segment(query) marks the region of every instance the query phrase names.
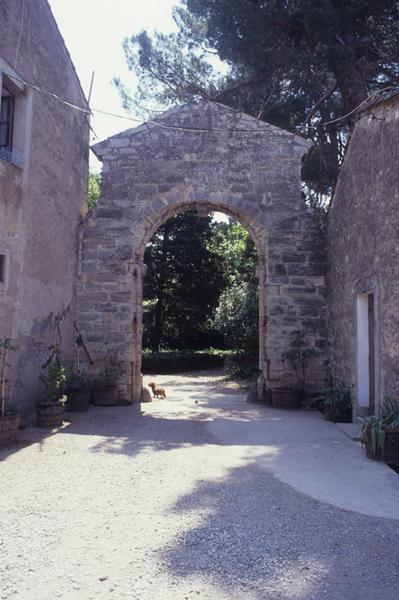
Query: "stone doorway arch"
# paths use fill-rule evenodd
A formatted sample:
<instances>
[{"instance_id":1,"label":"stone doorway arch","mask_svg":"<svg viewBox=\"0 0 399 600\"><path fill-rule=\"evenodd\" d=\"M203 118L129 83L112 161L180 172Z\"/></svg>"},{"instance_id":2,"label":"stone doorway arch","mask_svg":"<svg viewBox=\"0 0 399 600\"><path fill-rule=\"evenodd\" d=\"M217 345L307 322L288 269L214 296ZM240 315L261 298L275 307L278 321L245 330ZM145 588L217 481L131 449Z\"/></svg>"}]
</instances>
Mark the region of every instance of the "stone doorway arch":
<instances>
[{"instance_id":1,"label":"stone doorway arch","mask_svg":"<svg viewBox=\"0 0 399 600\"><path fill-rule=\"evenodd\" d=\"M265 365L265 359L264 355L267 336L267 318L265 310L266 299L267 231L261 227L251 218L249 210L244 205L239 208L235 208L232 202L226 204L226 197L218 199L215 194L210 202L204 193L201 200L179 202L173 193L164 197L165 207L161 212L156 207L152 214L147 217L148 229L134 241L137 249L135 257L135 263L138 275L137 282L133 292L133 304L138 308L133 317L137 319L137 327L133 329L132 360L136 370L134 381L137 382L138 388L135 392L137 394L141 393L141 371L143 311L143 282L146 272L146 266L144 262L144 253L147 245L152 236L162 224L177 214L189 211L194 211L200 216L206 216L212 212L221 212L236 219L248 232L256 247L258 258L256 273L259 283L259 367L262 372Z\"/></svg>"},{"instance_id":2,"label":"stone doorway arch","mask_svg":"<svg viewBox=\"0 0 399 600\"><path fill-rule=\"evenodd\" d=\"M293 371L281 357L289 345L290 333L299 329L306 331L309 341L318 351L309 374L309 383L317 387L324 378L325 316L324 282L325 268L324 254L320 244L320 233L306 207L300 193L300 173L301 159L309 144L302 138L216 103L200 102L181 106L165 113L156 121L121 133L95 145L93 150L103 163L102 197L93 213L88 215L82 231L81 256L78 290L79 327L95 361L94 372L100 368L102 358L111 350L117 351L128 367L119 387L119 400L140 403L142 381L141 372L142 300L145 246L160 225L177 213L193 209L202 214L218 210L232 216L248 230L258 250L260 371L262 388L292 383Z\"/></svg>"}]
</instances>

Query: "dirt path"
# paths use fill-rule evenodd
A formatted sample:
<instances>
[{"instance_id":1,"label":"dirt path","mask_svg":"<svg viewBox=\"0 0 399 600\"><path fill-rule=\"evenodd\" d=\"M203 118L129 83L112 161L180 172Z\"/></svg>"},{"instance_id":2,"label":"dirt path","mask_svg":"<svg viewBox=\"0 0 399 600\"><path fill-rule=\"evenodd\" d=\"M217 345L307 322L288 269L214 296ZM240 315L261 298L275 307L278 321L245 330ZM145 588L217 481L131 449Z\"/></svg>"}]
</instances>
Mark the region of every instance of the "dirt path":
<instances>
[{"instance_id":1,"label":"dirt path","mask_svg":"<svg viewBox=\"0 0 399 600\"><path fill-rule=\"evenodd\" d=\"M103 409L94 407L87 414L73 415L73 424L33 444L0 453L1 494L0 557L0 599L43 600L189 600L196 598L207 600L399 600L399 521L362 514L372 511L373 506L359 503L359 511L338 508L341 496L332 503L317 500L321 492L308 472L300 479L312 481L307 494L286 464L293 464L295 452L289 449L283 434L284 414L261 407L249 407L238 387L224 385L218 378L195 374L195 379L188 376L166 376L157 379L166 386L168 399L145 405L143 417L134 417L130 408ZM336 437L342 452L358 454L352 442ZM274 440L262 438L274 418ZM297 412L297 430L308 415ZM307 442L320 450L320 436ZM35 429L24 432L25 439L37 437ZM395 480L388 476L391 493L396 494ZM322 422L321 426L335 432L333 425ZM313 437L319 422L313 416ZM304 448L297 453L305 464ZM386 471L370 471L377 478ZM284 462L285 448L289 458Z\"/></svg>"}]
</instances>

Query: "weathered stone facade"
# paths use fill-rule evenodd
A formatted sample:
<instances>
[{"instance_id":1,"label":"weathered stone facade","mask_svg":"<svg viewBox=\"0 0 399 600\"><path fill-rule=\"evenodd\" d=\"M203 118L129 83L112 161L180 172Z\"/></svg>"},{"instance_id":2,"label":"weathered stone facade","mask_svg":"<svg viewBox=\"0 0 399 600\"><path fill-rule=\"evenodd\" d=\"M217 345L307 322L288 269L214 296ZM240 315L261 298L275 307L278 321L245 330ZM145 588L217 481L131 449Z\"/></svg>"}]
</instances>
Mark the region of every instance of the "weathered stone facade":
<instances>
[{"instance_id":1,"label":"weathered stone facade","mask_svg":"<svg viewBox=\"0 0 399 600\"><path fill-rule=\"evenodd\" d=\"M41 366L48 357L48 347L57 340L56 316L61 330L64 354L71 354L74 336L73 323L76 318L76 300L75 295L79 238L79 225L86 202L88 149L88 123L86 115L65 105L58 100L23 84L23 80L83 107L86 102L70 58L46 0L0 0L0 67L2 83L15 94L14 128L11 152L2 154L0 160L0 257L3 265L0 286L0 337L10 336L16 341L18 352L11 356L10 386L12 402L23 412L33 411L38 389Z\"/></svg>"},{"instance_id":2,"label":"weathered stone facade","mask_svg":"<svg viewBox=\"0 0 399 600\"><path fill-rule=\"evenodd\" d=\"M399 217L399 176L398 165L399 129L399 97L397 93L386 101L366 109L356 124L351 138L328 217L328 294L330 369L335 384L341 382L351 387L357 412L364 414L373 410L373 401L377 410L379 400L385 395L399 396Z\"/></svg>"},{"instance_id":3,"label":"weathered stone facade","mask_svg":"<svg viewBox=\"0 0 399 600\"><path fill-rule=\"evenodd\" d=\"M145 270L143 259L146 244L160 225L177 213L195 209L199 212L221 211L237 219L249 232L257 247L259 259L258 271L260 290L260 368L266 385L273 387L292 381L293 371L281 355L289 348L290 332L303 329L317 352L308 369L308 385L317 388L324 384L325 334L325 256L319 230L308 212L300 192L301 159L309 144L299 137L218 104L203 102L185 105L167 112L159 120L124 132L94 146L94 151L103 163L102 196L94 212L87 217L82 238L79 283L79 325L96 364L111 350L117 350L128 366L127 373L120 387L120 399L138 401L141 393L142 281Z\"/></svg>"}]
</instances>

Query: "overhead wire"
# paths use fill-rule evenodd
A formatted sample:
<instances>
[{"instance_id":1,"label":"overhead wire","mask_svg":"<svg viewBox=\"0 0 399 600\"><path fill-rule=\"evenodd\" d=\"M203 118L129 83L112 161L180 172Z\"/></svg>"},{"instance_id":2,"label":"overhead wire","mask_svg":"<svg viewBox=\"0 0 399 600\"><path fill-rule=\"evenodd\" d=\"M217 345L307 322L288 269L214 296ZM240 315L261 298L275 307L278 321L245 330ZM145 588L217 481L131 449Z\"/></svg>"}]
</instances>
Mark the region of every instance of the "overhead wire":
<instances>
[{"instance_id":1,"label":"overhead wire","mask_svg":"<svg viewBox=\"0 0 399 600\"><path fill-rule=\"evenodd\" d=\"M177 130L200 133L212 132L227 133L248 133L261 132L261 130L256 130L252 128L245 129L235 128L231 129L215 128L199 128L168 124L153 120L146 120L140 119L127 115L120 114L92 107L85 108L52 92L40 88L40 87L14 75L9 74L5 72L4 74L24 85L33 89L38 92L53 98L61 102L65 105L86 114L94 116L95 113L113 117L143 125L154 125L161 128L172 130Z\"/></svg>"},{"instance_id":2,"label":"overhead wire","mask_svg":"<svg viewBox=\"0 0 399 600\"><path fill-rule=\"evenodd\" d=\"M200 133L214 132L217 133L261 133L262 129L244 128L234 128L230 129L224 128L201 128L189 127L164 123L151 119L146 121L141 119L130 116L88 106L83 107L59 95L44 89L17 76L4 72L6 76L38 92L48 96L58 101L71 108L88 115L100 114L132 122L141 125L153 125L164 129ZM346 119L361 109L362 106L368 104L374 95L377 99L379 94L389 89L392 89L396 86L389 86L373 94L363 101L350 112L335 119L317 124L317 127L330 125ZM302 125L295 128L305 130L317 128L316 126L308 125ZM264 122L259 120L260 124Z\"/></svg>"},{"instance_id":3,"label":"overhead wire","mask_svg":"<svg viewBox=\"0 0 399 600\"><path fill-rule=\"evenodd\" d=\"M21 15L21 19L18 38L16 49L16 52L14 62L14 71L15 69L17 64L22 37L25 16L26 0L23 0L22 7Z\"/></svg>"}]
</instances>

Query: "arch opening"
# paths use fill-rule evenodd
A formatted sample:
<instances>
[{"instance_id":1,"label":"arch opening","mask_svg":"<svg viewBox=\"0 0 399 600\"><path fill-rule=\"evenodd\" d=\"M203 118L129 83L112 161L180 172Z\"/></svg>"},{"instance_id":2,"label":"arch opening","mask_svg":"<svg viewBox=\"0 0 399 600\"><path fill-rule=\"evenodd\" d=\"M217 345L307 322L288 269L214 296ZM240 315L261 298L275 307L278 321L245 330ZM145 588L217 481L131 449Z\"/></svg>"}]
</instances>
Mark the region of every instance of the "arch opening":
<instances>
[{"instance_id":1,"label":"arch opening","mask_svg":"<svg viewBox=\"0 0 399 600\"><path fill-rule=\"evenodd\" d=\"M189 362L212 361L208 353L201 357L195 353L206 351L207 347L218 347L230 356L230 368L243 375L245 371L255 379L265 370L264 350L266 342L265 294L266 270L264 228L261 233L252 221L230 207L212 203L186 203L167 208L154 218L142 237L136 256L138 271L142 275L140 285L136 286L138 296L135 300L137 322L133 334L133 362L137 370L135 378L137 385L136 394L141 393L142 373L155 368L154 362L148 359L149 346L153 353L162 349L184 351ZM221 253L216 258L219 263L219 273L208 273L208 277L215 275L212 292L217 292L213 297L213 302L207 302L208 314L200 309L199 314L211 320L211 330L201 332L200 339L188 334L187 329L198 333L203 323L190 323L188 328L184 328L184 319L191 319L190 309L181 304L175 310L175 315L181 316L181 326L176 335L158 329L162 323L162 318L155 308L160 306L159 289L154 292L150 278L158 277L158 283L165 284L165 272L162 277L154 272L154 244L158 246L155 251L162 252L166 227L169 236L174 222L184 223L185 218L191 214L191 220L208 224L208 232L215 237L211 243L215 244L217 229L227 242L233 243L234 233L241 236L241 245L246 246L247 258L252 264L252 274L247 263L245 273L234 272L235 283L226 280L233 274L221 273L220 269L229 268L227 258L223 266ZM241 316L245 315L249 331L241 335L242 348L234 340L234 320L239 318L241 308ZM233 299L235 315L229 315L230 320L222 334L220 330L224 317L222 313ZM205 274L192 273L196 297L204 291L198 288ZM212 216L216 212L227 216L226 223L217 225ZM256 322L253 326L254 303L256 307ZM202 267L194 261L188 267ZM184 267L177 276L185 277ZM176 354L168 352L172 361ZM174 269L170 276L176 276ZM154 332L157 339L151 338ZM219 334L218 343L214 343ZM164 301L163 309L167 312Z\"/></svg>"}]
</instances>

